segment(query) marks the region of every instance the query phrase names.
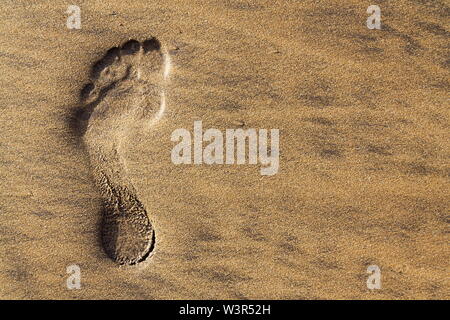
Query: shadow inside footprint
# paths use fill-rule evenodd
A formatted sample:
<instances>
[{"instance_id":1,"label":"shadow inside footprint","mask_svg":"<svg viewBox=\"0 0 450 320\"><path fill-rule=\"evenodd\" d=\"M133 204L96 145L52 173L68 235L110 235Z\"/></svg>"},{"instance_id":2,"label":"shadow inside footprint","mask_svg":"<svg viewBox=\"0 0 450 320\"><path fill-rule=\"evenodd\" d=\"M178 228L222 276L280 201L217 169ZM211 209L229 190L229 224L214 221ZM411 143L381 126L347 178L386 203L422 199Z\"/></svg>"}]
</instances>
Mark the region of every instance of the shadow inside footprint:
<instances>
[{"instance_id":1,"label":"shadow inside footprint","mask_svg":"<svg viewBox=\"0 0 450 320\"><path fill-rule=\"evenodd\" d=\"M103 181L106 185L108 195L104 202L104 206L102 218L101 239L103 247L108 256L118 263L132 265L144 261L153 250L155 243L155 234L143 204L139 201L135 194L126 188L112 185L106 177Z\"/></svg>"},{"instance_id":2,"label":"shadow inside footprint","mask_svg":"<svg viewBox=\"0 0 450 320\"><path fill-rule=\"evenodd\" d=\"M114 63L119 57L120 55L120 49L116 47L112 47L114 48L109 49L103 57L103 58L96 62L93 66L91 70L91 78L95 80L96 78L97 80L103 70Z\"/></svg>"}]
</instances>

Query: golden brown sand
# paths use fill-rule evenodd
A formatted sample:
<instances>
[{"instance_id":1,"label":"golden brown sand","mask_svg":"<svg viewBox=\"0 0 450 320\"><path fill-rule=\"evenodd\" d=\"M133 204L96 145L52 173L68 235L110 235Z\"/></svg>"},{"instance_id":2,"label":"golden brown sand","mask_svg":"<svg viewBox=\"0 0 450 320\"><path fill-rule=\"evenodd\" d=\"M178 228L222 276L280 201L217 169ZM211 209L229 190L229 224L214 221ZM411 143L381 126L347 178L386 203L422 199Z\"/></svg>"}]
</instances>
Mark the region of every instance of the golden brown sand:
<instances>
[{"instance_id":1,"label":"golden brown sand","mask_svg":"<svg viewBox=\"0 0 450 320\"><path fill-rule=\"evenodd\" d=\"M0 298L35 299L174 299L242 298L305 299L331 298L388 299L449 298L449 114L448 5L441 1L378 1L382 11L382 30L369 30L366 25L368 3L359 1L230 0L116 1L95 0L73 3L81 7L82 28L70 30L66 27L68 1L29 1L3 0L0 5L0 79L1 93L0 218ZM155 36L170 55L173 67L165 90L167 106L164 116L148 128L137 126L127 132L120 154L135 193L147 213L156 236L156 245L150 257L135 266L119 266L106 254L100 238L105 195L99 187L93 158L77 126L77 110L86 105L80 102L80 91L90 79L91 67L110 49L132 39L143 41ZM205 128L280 128L280 171L274 176L261 176L255 165L174 165L171 160L171 133L178 128L192 129L194 120L202 120ZM379 265L382 273L382 289L370 291L366 285L368 265ZM81 290L66 289L66 267L75 264L81 268ZM155 101L145 89L142 95L150 105ZM99 139L94 145L109 144L109 139Z\"/></svg>"}]
</instances>

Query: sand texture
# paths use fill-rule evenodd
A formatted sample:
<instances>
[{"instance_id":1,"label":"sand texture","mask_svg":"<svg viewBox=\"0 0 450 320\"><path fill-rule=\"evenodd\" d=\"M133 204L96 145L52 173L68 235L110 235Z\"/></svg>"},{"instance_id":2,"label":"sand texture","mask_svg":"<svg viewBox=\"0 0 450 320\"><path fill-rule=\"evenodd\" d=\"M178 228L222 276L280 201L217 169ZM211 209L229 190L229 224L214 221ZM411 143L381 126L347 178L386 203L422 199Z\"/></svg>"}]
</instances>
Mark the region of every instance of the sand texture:
<instances>
[{"instance_id":1,"label":"sand texture","mask_svg":"<svg viewBox=\"0 0 450 320\"><path fill-rule=\"evenodd\" d=\"M382 14L382 30L366 28L368 1L231 0L122 0L76 0L81 10L81 29L67 29L68 1L1 0L0 5L0 299L450 299L449 208L450 139L449 128L449 4L444 1L412 0L378 1ZM173 132L183 127L193 133L194 121L202 121L203 129L279 129L279 168L275 175L262 175L259 164L174 164L170 155L176 143L170 139ZM366 283L369 265L380 266L382 289L369 291ZM67 289L68 267L77 264L81 272L81 289Z\"/></svg>"}]
</instances>

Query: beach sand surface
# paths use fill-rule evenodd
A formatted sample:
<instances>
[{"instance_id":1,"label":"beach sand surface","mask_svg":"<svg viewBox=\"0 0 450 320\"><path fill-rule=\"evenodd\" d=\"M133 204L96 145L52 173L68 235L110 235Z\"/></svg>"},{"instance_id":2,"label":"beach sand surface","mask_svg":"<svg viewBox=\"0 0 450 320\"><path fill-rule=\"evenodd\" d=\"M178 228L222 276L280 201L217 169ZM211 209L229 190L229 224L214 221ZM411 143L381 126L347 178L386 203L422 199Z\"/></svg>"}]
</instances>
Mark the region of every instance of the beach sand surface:
<instances>
[{"instance_id":1,"label":"beach sand surface","mask_svg":"<svg viewBox=\"0 0 450 320\"><path fill-rule=\"evenodd\" d=\"M449 299L449 115L448 5L443 1L379 1L382 13L382 30L371 30L366 27L368 1L220 0L125 1L95 0L74 2L81 10L81 29L66 28L68 1L31 1L3 0L0 5L0 115L0 298L27 299ZM73 124L74 114L80 107L80 91L89 80L90 67L109 50L131 39L141 41L155 36L171 57L171 70L166 86L166 109L162 118L147 129L131 129L122 149L128 172L141 202L145 205L157 239L151 257L135 266L119 266L106 255L100 240L102 198L93 178L89 157ZM277 175L261 176L260 165L174 165L171 160L171 132L182 127L192 132L195 120L201 120L204 128L280 129L280 167ZM68 266L79 265L81 272L81 290L69 290L66 285ZM370 264L381 268L382 289L369 291L366 284Z\"/></svg>"}]
</instances>

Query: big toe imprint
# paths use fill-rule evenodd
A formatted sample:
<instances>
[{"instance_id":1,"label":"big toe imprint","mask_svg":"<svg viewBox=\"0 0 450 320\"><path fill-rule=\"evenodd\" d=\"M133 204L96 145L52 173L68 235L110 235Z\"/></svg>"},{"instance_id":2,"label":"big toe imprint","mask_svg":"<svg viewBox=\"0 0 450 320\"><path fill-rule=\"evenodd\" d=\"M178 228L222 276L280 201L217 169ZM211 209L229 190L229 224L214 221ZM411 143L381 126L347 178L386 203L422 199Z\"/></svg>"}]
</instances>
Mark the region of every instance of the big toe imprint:
<instances>
[{"instance_id":1,"label":"big toe imprint","mask_svg":"<svg viewBox=\"0 0 450 320\"><path fill-rule=\"evenodd\" d=\"M114 47L107 51L103 58L94 64L90 75L91 81L81 92L84 112L80 120L84 144L89 154L94 178L104 200L101 235L104 249L110 258L121 264L135 264L144 260L149 256L155 245L155 234L144 205L138 198L136 191L127 173L124 148L132 142L127 140L129 131L139 128L140 124L159 119L165 106L162 102L163 94L162 82L165 76L166 62L159 41L154 38L141 42L132 39L120 47Z\"/></svg>"}]
</instances>

